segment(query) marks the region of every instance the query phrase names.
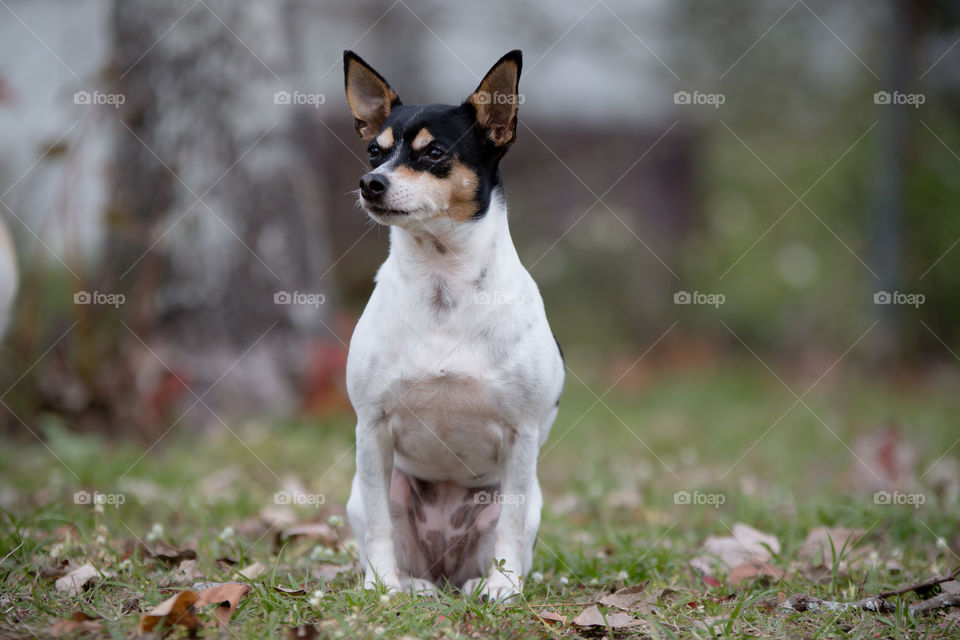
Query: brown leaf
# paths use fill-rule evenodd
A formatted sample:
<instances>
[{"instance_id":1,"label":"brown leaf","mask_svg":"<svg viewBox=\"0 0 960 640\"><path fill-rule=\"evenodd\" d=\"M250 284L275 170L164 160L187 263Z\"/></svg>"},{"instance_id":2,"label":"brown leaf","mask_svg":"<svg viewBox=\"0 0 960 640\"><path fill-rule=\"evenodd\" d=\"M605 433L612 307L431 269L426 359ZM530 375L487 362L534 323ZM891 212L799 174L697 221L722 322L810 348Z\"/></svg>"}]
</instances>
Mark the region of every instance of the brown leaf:
<instances>
[{"instance_id":1,"label":"brown leaf","mask_svg":"<svg viewBox=\"0 0 960 640\"><path fill-rule=\"evenodd\" d=\"M818 527L811 530L808 534L798 553L800 559L810 562L813 566L822 565L830 566L833 562L833 552L835 551L838 557L842 555L847 555L864 534L864 530L850 529L839 527Z\"/></svg>"},{"instance_id":2,"label":"brown leaf","mask_svg":"<svg viewBox=\"0 0 960 640\"><path fill-rule=\"evenodd\" d=\"M139 633L147 633L151 631L160 623L170 626L179 625L191 630L198 628L202 621L195 616L195 606L200 597L193 591L185 590L169 598L141 616L138 627Z\"/></svg>"},{"instance_id":3,"label":"brown leaf","mask_svg":"<svg viewBox=\"0 0 960 640\"><path fill-rule=\"evenodd\" d=\"M68 619L62 619L57 621L46 629L46 633L53 637L58 637L70 635L80 632L92 632L101 631L105 629L104 623L98 621L100 618L92 617L81 611L77 611Z\"/></svg>"},{"instance_id":4,"label":"brown leaf","mask_svg":"<svg viewBox=\"0 0 960 640\"><path fill-rule=\"evenodd\" d=\"M70 571L66 574L56 580L55 586L58 591L65 592L71 595L79 595L90 581L102 577L107 577L114 575L110 572L102 572L97 569L92 564L88 563Z\"/></svg>"},{"instance_id":5,"label":"brown leaf","mask_svg":"<svg viewBox=\"0 0 960 640\"><path fill-rule=\"evenodd\" d=\"M224 583L199 592L197 606L203 606L211 604L217 604L214 614L218 619L221 626L227 625L235 612L243 596L250 591L249 585L241 583Z\"/></svg>"},{"instance_id":6,"label":"brown leaf","mask_svg":"<svg viewBox=\"0 0 960 640\"><path fill-rule=\"evenodd\" d=\"M285 635L285 640L314 640L319 637L319 633L314 625L301 625L296 627L292 627L288 629Z\"/></svg>"},{"instance_id":7,"label":"brown leaf","mask_svg":"<svg viewBox=\"0 0 960 640\"><path fill-rule=\"evenodd\" d=\"M597 626L615 629L629 628L637 626L642 626L647 624L645 620L635 618L628 613L622 612L610 613L604 616L596 605L592 605L581 612L572 622L575 625L583 627Z\"/></svg>"},{"instance_id":8,"label":"brown leaf","mask_svg":"<svg viewBox=\"0 0 960 640\"><path fill-rule=\"evenodd\" d=\"M536 614L539 618L545 621L550 622L556 622L561 624L565 624L567 620L566 616L561 615L551 611L541 611Z\"/></svg>"},{"instance_id":9,"label":"brown leaf","mask_svg":"<svg viewBox=\"0 0 960 640\"><path fill-rule=\"evenodd\" d=\"M318 540L323 543L330 546L336 546L339 542L339 538L334 529L325 523L303 523L287 527L282 530L280 536L281 541L297 538L302 538L312 540Z\"/></svg>"},{"instance_id":10,"label":"brown leaf","mask_svg":"<svg viewBox=\"0 0 960 640\"><path fill-rule=\"evenodd\" d=\"M294 588L279 586L274 586L273 589L277 592L283 595L290 596L297 596L306 595L307 591L301 588Z\"/></svg>"},{"instance_id":11,"label":"brown leaf","mask_svg":"<svg viewBox=\"0 0 960 640\"><path fill-rule=\"evenodd\" d=\"M656 606L647 596L646 589L648 582L642 584L622 589L612 594L606 595L600 598L599 602L604 605L618 608L627 611L637 611L645 614L653 612Z\"/></svg>"},{"instance_id":12,"label":"brown leaf","mask_svg":"<svg viewBox=\"0 0 960 640\"><path fill-rule=\"evenodd\" d=\"M732 586L737 586L746 581L751 581L759 579L771 578L776 581L782 580L785 575L785 571L768 563L762 562L743 563L732 569L728 576L728 583Z\"/></svg>"},{"instance_id":13,"label":"brown leaf","mask_svg":"<svg viewBox=\"0 0 960 640\"><path fill-rule=\"evenodd\" d=\"M185 584L196 580L202 577L202 572L198 569L196 560L183 560L173 572L171 577L173 582L177 584Z\"/></svg>"},{"instance_id":14,"label":"brown leaf","mask_svg":"<svg viewBox=\"0 0 960 640\"><path fill-rule=\"evenodd\" d=\"M258 561L257 561L235 573L235 577L247 578L249 580L253 580L267 572L267 567Z\"/></svg>"},{"instance_id":15,"label":"brown leaf","mask_svg":"<svg viewBox=\"0 0 960 640\"><path fill-rule=\"evenodd\" d=\"M746 562L766 562L772 559L772 553L780 553L780 544L776 537L759 531L743 523L736 523L732 529L733 536L721 537L711 536L706 539L703 546L703 553L692 560L691 565L705 573L710 573L714 565L717 561L728 570Z\"/></svg>"},{"instance_id":16,"label":"brown leaf","mask_svg":"<svg viewBox=\"0 0 960 640\"><path fill-rule=\"evenodd\" d=\"M186 547L182 549L178 549L162 542L155 542L150 544L144 544L140 545L141 550L150 557L172 564L178 564L186 560L196 559L196 550Z\"/></svg>"}]
</instances>

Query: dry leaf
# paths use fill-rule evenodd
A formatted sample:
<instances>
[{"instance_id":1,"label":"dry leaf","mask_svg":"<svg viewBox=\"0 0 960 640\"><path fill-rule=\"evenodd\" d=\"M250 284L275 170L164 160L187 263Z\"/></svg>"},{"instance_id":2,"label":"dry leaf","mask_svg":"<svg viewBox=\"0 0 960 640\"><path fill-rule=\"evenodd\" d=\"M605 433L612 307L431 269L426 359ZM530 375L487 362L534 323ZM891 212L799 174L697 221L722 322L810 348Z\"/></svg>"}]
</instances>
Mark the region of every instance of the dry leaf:
<instances>
[{"instance_id":1,"label":"dry leaf","mask_svg":"<svg viewBox=\"0 0 960 640\"><path fill-rule=\"evenodd\" d=\"M647 597L646 590L648 582L642 584L622 589L612 594L606 595L600 598L599 602L604 605L618 608L627 611L632 611L644 613L652 613L655 609L655 603L650 601Z\"/></svg>"},{"instance_id":2,"label":"dry leaf","mask_svg":"<svg viewBox=\"0 0 960 640\"><path fill-rule=\"evenodd\" d=\"M691 565L705 573L709 573L717 560L728 570L745 563L754 562L767 562L773 558L771 552L780 553L780 544L776 537L759 531L745 524L737 523L732 528L733 537L723 537L709 536L703 544L703 553L692 560Z\"/></svg>"},{"instance_id":3,"label":"dry leaf","mask_svg":"<svg viewBox=\"0 0 960 640\"><path fill-rule=\"evenodd\" d=\"M737 586L746 581L751 581L761 578L771 578L778 581L783 579L785 575L785 571L768 563L754 562L741 564L732 569L728 576L728 583L732 586Z\"/></svg>"},{"instance_id":4,"label":"dry leaf","mask_svg":"<svg viewBox=\"0 0 960 640\"><path fill-rule=\"evenodd\" d=\"M249 580L253 580L267 572L267 567L258 561L237 572L235 576L246 578Z\"/></svg>"},{"instance_id":5,"label":"dry leaf","mask_svg":"<svg viewBox=\"0 0 960 640\"><path fill-rule=\"evenodd\" d=\"M565 624L567 620L566 616L561 615L554 612L548 611L542 611L537 613L537 617L545 621L550 622L556 622L561 624Z\"/></svg>"},{"instance_id":6,"label":"dry leaf","mask_svg":"<svg viewBox=\"0 0 960 640\"><path fill-rule=\"evenodd\" d=\"M186 560L191 560L196 559L196 550L189 548L177 549L171 546L161 542L155 542L149 545L145 544L141 545L141 549L149 556L166 562L172 564L178 564Z\"/></svg>"},{"instance_id":7,"label":"dry leaf","mask_svg":"<svg viewBox=\"0 0 960 640\"><path fill-rule=\"evenodd\" d=\"M288 629L285 635L285 640L314 640L319 637L319 633L314 625L301 625L296 627L292 627Z\"/></svg>"},{"instance_id":8,"label":"dry leaf","mask_svg":"<svg viewBox=\"0 0 960 640\"><path fill-rule=\"evenodd\" d=\"M572 622L575 625L583 627L597 626L604 627L609 627L613 629L620 629L646 625L646 621L635 618L628 613L622 612L608 613L605 618L596 605L592 605L580 613Z\"/></svg>"},{"instance_id":9,"label":"dry leaf","mask_svg":"<svg viewBox=\"0 0 960 640\"><path fill-rule=\"evenodd\" d=\"M832 565L834 550L838 557L842 555L848 555L850 551L864 534L863 530L848 529L841 527L817 527L810 531L798 553L800 558L815 565Z\"/></svg>"},{"instance_id":10,"label":"dry leaf","mask_svg":"<svg viewBox=\"0 0 960 640\"><path fill-rule=\"evenodd\" d=\"M92 564L88 563L69 572L56 580L55 586L58 591L66 592L72 595L79 595L87 583L102 576L105 577L113 576L112 572L99 572Z\"/></svg>"},{"instance_id":11,"label":"dry leaf","mask_svg":"<svg viewBox=\"0 0 960 640\"><path fill-rule=\"evenodd\" d=\"M313 540L318 540L323 543L330 546L336 546L339 542L339 538L334 529L325 523L304 523L284 528L280 535L280 540L290 540L296 538L301 538Z\"/></svg>"},{"instance_id":12,"label":"dry leaf","mask_svg":"<svg viewBox=\"0 0 960 640\"><path fill-rule=\"evenodd\" d=\"M297 596L306 595L307 591L301 588L294 588L278 586L274 586L273 589L277 592L283 595L292 596Z\"/></svg>"},{"instance_id":13,"label":"dry leaf","mask_svg":"<svg viewBox=\"0 0 960 640\"><path fill-rule=\"evenodd\" d=\"M221 626L227 625L235 612L243 596L250 591L249 585L241 583L223 583L198 593L199 599L196 606L203 606L211 604L217 604L214 614L218 619Z\"/></svg>"},{"instance_id":14,"label":"dry leaf","mask_svg":"<svg viewBox=\"0 0 960 640\"><path fill-rule=\"evenodd\" d=\"M83 612L77 611L68 619L62 619L57 621L46 629L46 633L53 637L58 637L71 635L80 632L95 632L104 630L105 626L98 618L90 616Z\"/></svg>"},{"instance_id":15,"label":"dry leaf","mask_svg":"<svg viewBox=\"0 0 960 640\"><path fill-rule=\"evenodd\" d=\"M179 625L191 630L195 629L200 626L201 622L194 614L196 604L199 600L199 596L192 591L186 590L173 596L142 615L138 627L139 633L146 633L152 631L157 625L162 623L170 626Z\"/></svg>"},{"instance_id":16,"label":"dry leaf","mask_svg":"<svg viewBox=\"0 0 960 640\"><path fill-rule=\"evenodd\" d=\"M202 572L198 569L196 560L183 560L173 572L171 578L174 583L179 584L184 584L196 580L202 576Z\"/></svg>"}]
</instances>

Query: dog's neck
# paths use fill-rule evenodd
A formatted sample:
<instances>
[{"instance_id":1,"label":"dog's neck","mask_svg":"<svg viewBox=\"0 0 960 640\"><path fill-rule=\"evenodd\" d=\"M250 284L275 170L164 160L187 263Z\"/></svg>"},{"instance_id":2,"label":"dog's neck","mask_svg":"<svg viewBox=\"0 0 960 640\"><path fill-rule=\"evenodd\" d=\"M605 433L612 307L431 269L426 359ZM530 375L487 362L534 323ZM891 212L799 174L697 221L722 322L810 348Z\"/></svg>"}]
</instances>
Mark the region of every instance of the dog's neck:
<instances>
[{"instance_id":1,"label":"dog's neck","mask_svg":"<svg viewBox=\"0 0 960 640\"><path fill-rule=\"evenodd\" d=\"M513 248L507 222L507 213L501 194L495 194L484 216L467 222L456 222L444 216L440 216L413 226L391 228L391 256L404 276L412 278L419 276L439 276L452 281L475 279L494 262L502 251Z\"/></svg>"}]
</instances>

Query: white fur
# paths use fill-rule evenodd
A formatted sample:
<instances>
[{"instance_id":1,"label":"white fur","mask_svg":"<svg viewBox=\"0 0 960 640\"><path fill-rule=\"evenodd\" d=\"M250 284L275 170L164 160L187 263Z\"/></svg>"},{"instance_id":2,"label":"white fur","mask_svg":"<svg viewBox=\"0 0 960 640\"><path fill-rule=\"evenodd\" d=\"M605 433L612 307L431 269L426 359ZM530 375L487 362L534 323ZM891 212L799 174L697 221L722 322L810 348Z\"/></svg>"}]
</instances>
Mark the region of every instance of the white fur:
<instances>
[{"instance_id":1,"label":"white fur","mask_svg":"<svg viewBox=\"0 0 960 640\"><path fill-rule=\"evenodd\" d=\"M390 589L400 589L410 578L399 574L389 511L389 482L394 465L403 472L430 481L450 481L471 488L500 482L500 494L506 497L488 554L503 562L504 570L487 574L482 593L496 599L517 594L520 576L529 572L542 503L536 472L537 455L551 428L564 378L564 367L548 323L537 286L520 261L510 236L501 193L496 191L485 217L469 222L455 222L442 214L428 215L428 205L418 209L422 215L374 219L391 224L389 256L379 270L374 291L352 337L347 365L348 393L357 414L357 469L347 510L358 539L367 588L381 582ZM479 585L473 580L465 590Z\"/></svg>"},{"instance_id":2,"label":"white fur","mask_svg":"<svg viewBox=\"0 0 960 640\"><path fill-rule=\"evenodd\" d=\"M11 237L4 221L0 217L0 340L2 340L12 313L18 285L18 272L16 254Z\"/></svg>"}]
</instances>

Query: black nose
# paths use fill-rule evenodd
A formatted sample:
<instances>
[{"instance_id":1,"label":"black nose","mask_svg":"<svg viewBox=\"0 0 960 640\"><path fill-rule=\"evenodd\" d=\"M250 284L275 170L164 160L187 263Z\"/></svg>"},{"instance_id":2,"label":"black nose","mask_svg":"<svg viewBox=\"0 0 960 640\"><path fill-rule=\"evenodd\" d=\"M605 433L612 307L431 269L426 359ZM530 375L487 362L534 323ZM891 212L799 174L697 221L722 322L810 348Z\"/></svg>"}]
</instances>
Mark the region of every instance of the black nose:
<instances>
[{"instance_id":1,"label":"black nose","mask_svg":"<svg viewBox=\"0 0 960 640\"><path fill-rule=\"evenodd\" d=\"M373 173L367 173L361 177L359 184L361 193L364 198L370 200L377 200L386 192L389 186L389 182L387 178L381 174Z\"/></svg>"}]
</instances>

